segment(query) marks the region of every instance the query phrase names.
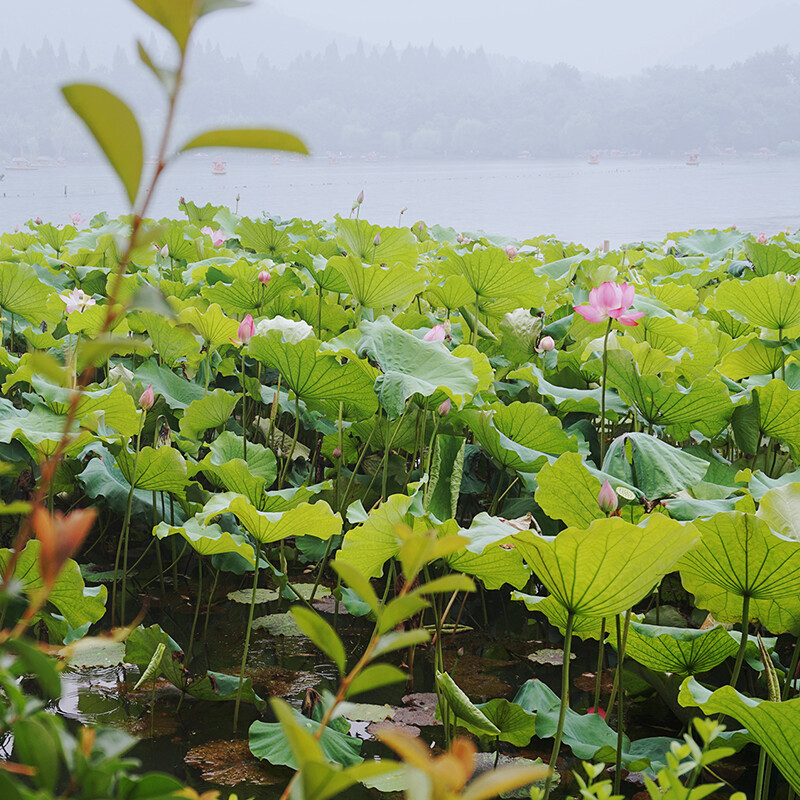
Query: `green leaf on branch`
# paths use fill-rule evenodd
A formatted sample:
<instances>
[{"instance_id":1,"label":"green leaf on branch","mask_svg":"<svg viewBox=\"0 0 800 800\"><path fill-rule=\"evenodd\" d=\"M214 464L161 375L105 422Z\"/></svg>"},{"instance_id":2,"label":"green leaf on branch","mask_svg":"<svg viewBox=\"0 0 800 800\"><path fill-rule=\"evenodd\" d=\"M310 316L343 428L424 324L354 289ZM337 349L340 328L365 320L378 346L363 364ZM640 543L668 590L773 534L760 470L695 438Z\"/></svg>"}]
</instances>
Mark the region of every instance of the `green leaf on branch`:
<instances>
[{"instance_id":1,"label":"green leaf on branch","mask_svg":"<svg viewBox=\"0 0 800 800\"><path fill-rule=\"evenodd\" d=\"M181 151L204 148L244 148L289 151L308 155L308 150L304 142L296 136L287 132L261 128L241 128L239 129L219 129L204 132L192 138L181 147Z\"/></svg>"},{"instance_id":2,"label":"green leaf on branch","mask_svg":"<svg viewBox=\"0 0 800 800\"><path fill-rule=\"evenodd\" d=\"M107 90L95 85L85 84L73 84L62 87L62 92L68 103L85 124L122 182L130 203L134 203L138 192L144 160L142 139L138 123L132 111L123 101ZM191 4L193 0L175 0L168 4L150 0L133 0L141 7L149 6L165 9Z\"/></svg>"}]
</instances>

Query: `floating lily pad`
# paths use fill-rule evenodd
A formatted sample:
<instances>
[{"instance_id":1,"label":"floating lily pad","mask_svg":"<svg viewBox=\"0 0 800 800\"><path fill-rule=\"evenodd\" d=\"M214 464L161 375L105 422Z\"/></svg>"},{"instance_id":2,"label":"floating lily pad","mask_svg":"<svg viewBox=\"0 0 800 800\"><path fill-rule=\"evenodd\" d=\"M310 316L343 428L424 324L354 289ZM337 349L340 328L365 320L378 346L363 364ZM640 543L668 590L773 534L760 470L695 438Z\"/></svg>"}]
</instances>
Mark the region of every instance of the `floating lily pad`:
<instances>
[{"instance_id":1,"label":"floating lily pad","mask_svg":"<svg viewBox=\"0 0 800 800\"><path fill-rule=\"evenodd\" d=\"M278 599L279 595L278 591L273 589L256 588L256 604L262 604L274 601ZM233 602L250 605L252 597L252 589L242 589L228 593L227 598Z\"/></svg>"},{"instance_id":2,"label":"floating lily pad","mask_svg":"<svg viewBox=\"0 0 800 800\"><path fill-rule=\"evenodd\" d=\"M563 665L563 650L551 648L543 648L532 653L527 656L528 660L538 664L559 665ZM570 659L573 660L577 657L574 652L570 654Z\"/></svg>"},{"instance_id":3,"label":"floating lily pad","mask_svg":"<svg viewBox=\"0 0 800 800\"><path fill-rule=\"evenodd\" d=\"M251 753L247 741L238 739L229 740L225 739L207 742L192 748L187 752L184 758L185 763L199 769L203 780L209 782L226 786L234 786L241 783L247 783L253 785L268 785L280 783L285 780L285 776L276 771L274 773L264 766L262 762Z\"/></svg>"},{"instance_id":4,"label":"floating lily pad","mask_svg":"<svg viewBox=\"0 0 800 800\"><path fill-rule=\"evenodd\" d=\"M123 663L125 652L125 644L106 637L86 637L76 641L60 650L59 655L63 656L69 666L78 668L93 667L109 667Z\"/></svg>"}]
</instances>

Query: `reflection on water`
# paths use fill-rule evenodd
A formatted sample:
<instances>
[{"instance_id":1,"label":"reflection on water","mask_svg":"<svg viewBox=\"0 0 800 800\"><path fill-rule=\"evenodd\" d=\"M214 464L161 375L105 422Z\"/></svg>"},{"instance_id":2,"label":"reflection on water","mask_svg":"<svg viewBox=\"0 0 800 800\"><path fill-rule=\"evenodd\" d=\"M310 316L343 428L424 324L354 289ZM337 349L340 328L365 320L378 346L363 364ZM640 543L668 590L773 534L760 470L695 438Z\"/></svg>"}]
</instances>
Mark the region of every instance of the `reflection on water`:
<instances>
[{"instance_id":1,"label":"reflection on water","mask_svg":"<svg viewBox=\"0 0 800 800\"><path fill-rule=\"evenodd\" d=\"M800 160L770 158L704 159L699 166L686 166L684 157L671 161L640 159L603 160L594 166L582 160L560 161L521 160L482 162L405 162L383 161L273 158L270 154L228 153L226 174L212 175L213 154L186 157L166 172L152 208L152 216L178 216L179 197L235 207L239 196L239 212L255 217L264 211L283 218L331 219L336 212L347 216L358 191L366 190L362 216L382 225L397 225L404 207L403 225L422 219L468 232L480 229L492 234L521 238L545 233L595 246L608 239L613 247L628 241L651 238L662 239L673 230L737 226L744 231L773 233L800 226ZM122 190L107 166L90 162L36 170L6 171L0 187L0 230L10 230L37 216L61 224L72 214L81 213L86 219L103 210L115 216L126 211Z\"/></svg>"}]
</instances>

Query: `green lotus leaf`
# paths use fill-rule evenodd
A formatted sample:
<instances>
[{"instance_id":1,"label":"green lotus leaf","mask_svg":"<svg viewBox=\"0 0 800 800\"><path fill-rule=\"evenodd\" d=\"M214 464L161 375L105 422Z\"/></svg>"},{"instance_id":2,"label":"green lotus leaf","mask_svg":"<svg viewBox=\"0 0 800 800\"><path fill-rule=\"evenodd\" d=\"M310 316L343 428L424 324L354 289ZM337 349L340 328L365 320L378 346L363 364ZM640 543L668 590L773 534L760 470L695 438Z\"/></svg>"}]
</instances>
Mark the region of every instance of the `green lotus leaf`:
<instances>
[{"instance_id":1,"label":"green lotus leaf","mask_svg":"<svg viewBox=\"0 0 800 800\"><path fill-rule=\"evenodd\" d=\"M762 375L773 374L779 370L787 360L783 348L774 343L766 342L760 339L751 339L742 346L726 354L719 365L719 372L734 381L753 375Z\"/></svg>"},{"instance_id":2,"label":"green lotus leaf","mask_svg":"<svg viewBox=\"0 0 800 800\"><path fill-rule=\"evenodd\" d=\"M678 698L679 704L689 707L698 707L708 715L723 714L730 716L745 726L753 740L762 747L795 791L800 793L800 740L795 734L800 726L800 698L782 702L773 702L746 697L728 685L711 692L692 677L683 680Z\"/></svg>"},{"instance_id":3,"label":"green lotus leaf","mask_svg":"<svg viewBox=\"0 0 800 800\"><path fill-rule=\"evenodd\" d=\"M28 451L47 457L56 451L65 433L67 420L67 416L55 414L43 406L36 406L30 411L15 408L8 400L2 399L0 403L0 443L9 443L15 439L21 441ZM77 425L73 423L69 437L68 452L72 452L73 448L85 443L87 432L78 431Z\"/></svg>"},{"instance_id":4,"label":"green lotus leaf","mask_svg":"<svg viewBox=\"0 0 800 800\"><path fill-rule=\"evenodd\" d=\"M717 308L740 314L749 324L775 330L786 329L800 324L800 286L788 282L784 274L774 274L745 281L731 280L721 283L714 294L714 302Z\"/></svg>"},{"instance_id":5,"label":"green lotus leaf","mask_svg":"<svg viewBox=\"0 0 800 800\"><path fill-rule=\"evenodd\" d=\"M346 364L340 364L333 352L318 352L319 342L315 339L306 339L293 343L283 341L280 331L270 331L267 335L253 337L248 346L248 353L269 367L279 371L283 381L303 400L315 400L346 403L350 408L358 410L360 419L370 416L377 410L377 403L373 392L374 372L370 366L356 359Z\"/></svg>"},{"instance_id":6,"label":"green lotus leaf","mask_svg":"<svg viewBox=\"0 0 800 800\"><path fill-rule=\"evenodd\" d=\"M772 436L788 445L793 456L793 460L797 461L800 454L800 392L789 389L785 381L778 379L774 379L762 387L757 387L753 391L757 397L760 416L760 429L762 434L766 436Z\"/></svg>"},{"instance_id":7,"label":"green lotus leaf","mask_svg":"<svg viewBox=\"0 0 800 800\"><path fill-rule=\"evenodd\" d=\"M158 240L159 247L167 246L169 258L178 261L194 261L201 256L202 248L199 248L195 240L185 229L184 224L173 223Z\"/></svg>"},{"instance_id":8,"label":"green lotus leaf","mask_svg":"<svg viewBox=\"0 0 800 800\"><path fill-rule=\"evenodd\" d=\"M707 319L714 321L718 324L719 330L735 339L745 336L754 330L753 326L746 323L739 318L734 316L724 309L708 309L706 313Z\"/></svg>"},{"instance_id":9,"label":"green lotus leaf","mask_svg":"<svg viewBox=\"0 0 800 800\"><path fill-rule=\"evenodd\" d=\"M768 524L772 530L787 538L800 542L800 482L793 482L767 490L760 499L756 516Z\"/></svg>"},{"instance_id":10,"label":"green lotus leaf","mask_svg":"<svg viewBox=\"0 0 800 800\"><path fill-rule=\"evenodd\" d=\"M266 544L284 539L291 536L311 535L321 539L327 539L341 532L342 520L339 514L334 514L329 505L322 500L312 504L305 502L284 511L272 512L258 510L246 497L232 493L217 496L220 500L211 499L198 517L205 520L222 513L229 512L235 515L243 527L260 542Z\"/></svg>"},{"instance_id":11,"label":"green lotus leaf","mask_svg":"<svg viewBox=\"0 0 800 800\"><path fill-rule=\"evenodd\" d=\"M278 229L273 221L264 222L244 217L238 224L235 231L243 247L250 249L259 254L267 254L271 257L277 256L284 258L290 251L292 244L291 239L285 230Z\"/></svg>"},{"instance_id":12,"label":"green lotus leaf","mask_svg":"<svg viewBox=\"0 0 800 800\"><path fill-rule=\"evenodd\" d=\"M385 265L391 267L398 264L411 268L417 267L418 250L416 239L408 228L379 227L362 220L346 219L336 216L336 240L349 255L353 255L362 262L369 264ZM374 241L379 234L380 238L377 246Z\"/></svg>"},{"instance_id":13,"label":"green lotus leaf","mask_svg":"<svg viewBox=\"0 0 800 800\"><path fill-rule=\"evenodd\" d=\"M231 393L219 387L201 399L193 400L187 408L180 420L180 430L182 435L189 439L197 439L205 430L223 425L231 415L241 396L237 393Z\"/></svg>"},{"instance_id":14,"label":"green lotus leaf","mask_svg":"<svg viewBox=\"0 0 800 800\"><path fill-rule=\"evenodd\" d=\"M562 415L575 412L598 415L601 408L601 389L579 389L560 386L546 380L540 368L530 363L509 373L507 378L528 381L537 391L541 395L546 398L554 405ZM606 416L611 419L617 419L628 413L628 405L621 400L618 393L609 386L606 391Z\"/></svg>"},{"instance_id":15,"label":"green lotus leaf","mask_svg":"<svg viewBox=\"0 0 800 800\"><path fill-rule=\"evenodd\" d=\"M235 320L225 316L220 306L216 303L212 303L205 312L193 306L185 309L178 315L178 321L182 324L188 325L201 336L207 345L215 349L236 339L238 334L238 324Z\"/></svg>"},{"instance_id":16,"label":"green lotus leaf","mask_svg":"<svg viewBox=\"0 0 800 800\"><path fill-rule=\"evenodd\" d=\"M83 486L88 497L101 500L108 507L120 515L124 514L130 492L130 487L109 453L105 452L102 458L92 458L77 478ZM132 517L148 525L152 523L154 510L152 492L141 489L135 489L132 503ZM186 518L183 512L176 503L174 510L176 520L181 522ZM161 505L156 501L155 506L156 519L161 520ZM169 504L165 507L169 510Z\"/></svg>"},{"instance_id":17,"label":"green lotus leaf","mask_svg":"<svg viewBox=\"0 0 800 800\"><path fill-rule=\"evenodd\" d=\"M170 409L184 410L195 401L201 400L204 396L203 387L148 359L133 374L134 380L144 386L152 385L155 394L162 395Z\"/></svg>"},{"instance_id":18,"label":"green lotus leaf","mask_svg":"<svg viewBox=\"0 0 800 800\"><path fill-rule=\"evenodd\" d=\"M768 524L754 515L738 511L720 513L711 518L693 523L702 536L701 544L682 558L678 566L684 588L695 596L696 605L707 610L720 622L738 622L742 620L744 597L757 601L789 598L800 594L800 543L773 533ZM749 617L753 621L757 610L751 603ZM772 630L776 634L784 631Z\"/></svg>"},{"instance_id":19,"label":"green lotus leaf","mask_svg":"<svg viewBox=\"0 0 800 800\"><path fill-rule=\"evenodd\" d=\"M272 451L256 443L248 443L247 460L243 460L243 441L241 437L225 430L210 446L210 453L195 467L227 490L244 494L257 509L264 510L261 505L265 499L265 488L273 483L277 475L276 459Z\"/></svg>"},{"instance_id":20,"label":"green lotus leaf","mask_svg":"<svg viewBox=\"0 0 800 800\"><path fill-rule=\"evenodd\" d=\"M318 740L313 738L319 729L319 722L302 716L298 711L291 709L295 723L309 734L308 739L316 743L315 747L307 745L295 755L291 747L296 740L282 723L265 723L258 721L252 723L249 733L249 748L256 757L277 765L286 765L295 770L301 768L297 757L302 755L316 763L327 761L345 767L360 764L363 760L359 754L361 749L362 741L328 726L324 730Z\"/></svg>"},{"instance_id":21,"label":"green lotus leaf","mask_svg":"<svg viewBox=\"0 0 800 800\"><path fill-rule=\"evenodd\" d=\"M705 630L663 627L630 621L625 654L652 670L677 674L681 676L694 675L711 670L728 658L736 655L738 643L722 625ZM611 644L616 645L612 637Z\"/></svg>"},{"instance_id":22,"label":"green lotus leaf","mask_svg":"<svg viewBox=\"0 0 800 800\"><path fill-rule=\"evenodd\" d=\"M444 392L456 407L461 407L477 390L478 380L474 374L472 360L468 358L457 358L439 343L423 341L396 326L386 317L380 317L376 322L361 322L362 335L357 346L357 352L361 355L366 354L377 363L381 371L374 384L374 390L390 418L395 418L401 414L408 399L416 394L429 398L438 391Z\"/></svg>"},{"instance_id":23,"label":"green lotus leaf","mask_svg":"<svg viewBox=\"0 0 800 800\"><path fill-rule=\"evenodd\" d=\"M649 425L677 426L684 430L698 429L706 435L713 436L726 426L733 412L733 407L727 387L719 380L705 378L697 379L688 389L678 385L667 385L654 375L641 375L631 354L621 350L613 350L608 353L607 379L638 412ZM586 366L596 374L602 373L602 367L598 359Z\"/></svg>"},{"instance_id":24,"label":"green lotus leaf","mask_svg":"<svg viewBox=\"0 0 800 800\"><path fill-rule=\"evenodd\" d=\"M170 447L162 447L158 449L151 447L145 447L138 451L138 457L124 445L116 457L116 463L128 483L138 489L153 491L164 491L182 495L188 482L186 463L178 451Z\"/></svg>"},{"instance_id":25,"label":"green lotus leaf","mask_svg":"<svg viewBox=\"0 0 800 800\"><path fill-rule=\"evenodd\" d=\"M476 295L484 300L505 299L513 300L516 308L542 306L546 296L549 281L547 277L537 276L530 265L521 258L511 262L503 249L495 247L474 250L463 255L451 254L441 266L444 275L463 275L472 290L472 304L474 305Z\"/></svg>"},{"instance_id":26,"label":"green lotus leaf","mask_svg":"<svg viewBox=\"0 0 800 800\"><path fill-rule=\"evenodd\" d=\"M95 429L101 420L124 436L129 437L138 433L140 413L137 409L133 399L120 383L104 389L82 389L77 406L77 416L82 425ZM67 414L72 402L73 390L54 385L39 377L32 377L31 384L36 392L42 396L52 410L57 414Z\"/></svg>"},{"instance_id":27,"label":"green lotus leaf","mask_svg":"<svg viewBox=\"0 0 800 800\"><path fill-rule=\"evenodd\" d=\"M425 492L424 503L425 510L440 519L455 518L461 487L466 442L463 438L440 434L436 438L428 485Z\"/></svg>"},{"instance_id":28,"label":"green lotus leaf","mask_svg":"<svg viewBox=\"0 0 800 800\"><path fill-rule=\"evenodd\" d=\"M7 313L24 318L33 325L38 326L44 321L53 326L64 314L65 306L52 289L40 280L34 269L27 264L3 262L0 265L0 306Z\"/></svg>"},{"instance_id":29,"label":"green lotus leaf","mask_svg":"<svg viewBox=\"0 0 800 800\"><path fill-rule=\"evenodd\" d=\"M545 587L568 610L576 614L599 617L612 617L630 608L648 594L663 576L674 569L679 559L697 544L697 531L691 524L682 525L662 515L652 515L645 527L635 526L617 517L595 520L587 529L567 528L552 540L530 531L518 532L515 537L516 546Z\"/></svg>"},{"instance_id":30,"label":"green lotus leaf","mask_svg":"<svg viewBox=\"0 0 800 800\"><path fill-rule=\"evenodd\" d=\"M675 355L683 348L694 349L698 343L698 333L696 328L690 324L680 321L669 313L662 316L652 316L648 314L639 320L639 324L625 332L636 341L649 343L651 347L664 353L669 356ZM642 298L637 297L633 307L639 310L644 310Z\"/></svg>"},{"instance_id":31,"label":"green lotus leaf","mask_svg":"<svg viewBox=\"0 0 800 800\"><path fill-rule=\"evenodd\" d=\"M603 718L594 713L582 715L567 707L562 741L569 746L576 757L581 759L613 763L616 759L617 732L610 728ZM536 717L536 737L541 738L552 738L555 734L559 715L560 698L540 680L532 679L523 684L512 702ZM622 764L631 772L647 770L656 771L666 766L666 758L673 740L666 737L655 737L632 742L628 737L623 736Z\"/></svg>"},{"instance_id":32,"label":"green lotus leaf","mask_svg":"<svg viewBox=\"0 0 800 800\"><path fill-rule=\"evenodd\" d=\"M497 589L507 583L518 589L524 588L530 578L530 571L524 563L521 555L514 545L512 537L518 530L500 519L482 512L475 516L469 528L460 528L457 534L466 540L465 548L447 557L448 565L455 570L480 578L488 589Z\"/></svg>"},{"instance_id":33,"label":"green lotus leaf","mask_svg":"<svg viewBox=\"0 0 800 800\"><path fill-rule=\"evenodd\" d=\"M77 629L86 624L98 621L104 615L107 591L104 586L86 587L77 562L71 559L67 559L47 597L47 603L55 608L72 629ZM33 539L28 541L17 559L13 575L14 579L20 583L22 592L30 599L37 597L45 587L39 567L41 544L38 540ZM0 570L4 573L12 555L12 549L1 549L0 554ZM34 620L40 619L49 614L46 607L35 614Z\"/></svg>"},{"instance_id":34,"label":"green lotus leaf","mask_svg":"<svg viewBox=\"0 0 800 800\"><path fill-rule=\"evenodd\" d=\"M668 496L703 480L708 469L708 462L644 433L628 433L618 438L610 445L603 463L603 471L641 490L645 497L651 500Z\"/></svg>"},{"instance_id":35,"label":"green lotus leaf","mask_svg":"<svg viewBox=\"0 0 800 800\"><path fill-rule=\"evenodd\" d=\"M476 438L493 459L503 467L525 472L535 472L546 463L554 461L553 457L566 452L575 452L578 448L577 440L564 432L558 419L549 415L544 407L535 403L514 402L509 405L495 405L486 410L465 412L464 417Z\"/></svg>"},{"instance_id":36,"label":"green lotus leaf","mask_svg":"<svg viewBox=\"0 0 800 800\"><path fill-rule=\"evenodd\" d=\"M443 307L450 312L463 306L467 306L474 303L475 294L468 281L462 275L452 275L444 280L441 284L435 284L429 285L423 295L428 302L435 307Z\"/></svg>"},{"instance_id":37,"label":"green lotus leaf","mask_svg":"<svg viewBox=\"0 0 800 800\"><path fill-rule=\"evenodd\" d=\"M501 741L507 742L517 747L524 747L528 745L535 732L535 725L536 717L518 705L503 698L495 698L486 703L476 704L474 707L501 732L495 737ZM483 729L475 726L468 720L455 716L449 708L451 721L456 722L459 727L463 727L480 738L494 738Z\"/></svg>"},{"instance_id":38,"label":"green lotus leaf","mask_svg":"<svg viewBox=\"0 0 800 800\"><path fill-rule=\"evenodd\" d=\"M679 237L676 242L679 252L690 255L708 256L713 260L720 260L735 255L740 252L747 235L735 230L709 230L705 231L697 231L689 235Z\"/></svg>"},{"instance_id":39,"label":"green lotus leaf","mask_svg":"<svg viewBox=\"0 0 800 800\"><path fill-rule=\"evenodd\" d=\"M362 263L356 255L352 254L346 257L337 256L330 259L329 266L339 271L346 282L350 292L362 307L376 309L386 308L422 291L425 285L425 278L412 267L396 264L387 267L377 263L367 265Z\"/></svg>"},{"instance_id":40,"label":"green lotus leaf","mask_svg":"<svg viewBox=\"0 0 800 800\"><path fill-rule=\"evenodd\" d=\"M136 627L126 641L125 662L136 664L142 671L147 668L159 646L163 644L166 651L160 663L160 673L171 683L182 691L200 700L213 701L228 701L236 699L239 682L239 677L211 671L199 676L191 674L184 664L184 653L176 642L156 624L146 627ZM241 699L252 704L260 711L265 708L265 701L254 692L251 679L247 678L242 682Z\"/></svg>"},{"instance_id":41,"label":"green lotus leaf","mask_svg":"<svg viewBox=\"0 0 800 800\"><path fill-rule=\"evenodd\" d=\"M535 495L536 502L549 517L562 520L567 525L573 527L588 527L591 522L604 516L598 504L598 499L601 483L585 466L579 453L565 453L552 463L545 464L536 476L538 485Z\"/></svg>"},{"instance_id":42,"label":"green lotus leaf","mask_svg":"<svg viewBox=\"0 0 800 800\"><path fill-rule=\"evenodd\" d=\"M534 611L544 614L550 623L565 634L568 621L568 612L552 595L540 596L534 596L518 591L513 591L510 598L515 601L523 602L529 611ZM590 639L599 640L603 634L602 617L575 615L573 619L573 635L585 640Z\"/></svg>"},{"instance_id":43,"label":"green lotus leaf","mask_svg":"<svg viewBox=\"0 0 800 800\"><path fill-rule=\"evenodd\" d=\"M146 329L155 349L159 356L161 361L171 366L183 360L195 366L201 358L201 347L195 335L188 330L171 324L168 320L151 312L140 313L140 318Z\"/></svg>"},{"instance_id":44,"label":"green lotus leaf","mask_svg":"<svg viewBox=\"0 0 800 800\"><path fill-rule=\"evenodd\" d=\"M275 273L265 286L257 277L258 267L251 267L255 273L247 279L236 279L230 284L219 282L210 287L204 287L201 292L202 296L209 301L220 305L226 313L241 315L250 313L257 317L263 315L265 308L279 296L294 293L300 289L300 285L293 272L286 272L282 274Z\"/></svg>"},{"instance_id":45,"label":"green lotus leaf","mask_svg":"<svg viewBox=\"0 0 800 800\"><path fill-rule=\"evenodd\" d=\"M253 546L245 540L243 536L224 531L216 524L205 526L200 523L197 518L192 517L187 520L184 526L171 526L163 522L153 529L153 534L160 539L165 539L172 535L179 535L184 538L197 553L204 556L210 556L225 553L235 553L247 560L251 565L255 565L255 556ZM248 600L249 604L249 590L247 590Z\"/></svg>"},{"instance_id":46,"label":"green lotus leaf","mask_svg":"<svg viewBox=\"0 0 800 800\"><path fill-rule=\"evenodd\" d=\"M760 277L776 273L795 274L800 273L800 255L779 244L774 243L764 244L754 241L747 241L744 246L744 253L753 265L756 276Z\"/></svg>"}]
</instances>

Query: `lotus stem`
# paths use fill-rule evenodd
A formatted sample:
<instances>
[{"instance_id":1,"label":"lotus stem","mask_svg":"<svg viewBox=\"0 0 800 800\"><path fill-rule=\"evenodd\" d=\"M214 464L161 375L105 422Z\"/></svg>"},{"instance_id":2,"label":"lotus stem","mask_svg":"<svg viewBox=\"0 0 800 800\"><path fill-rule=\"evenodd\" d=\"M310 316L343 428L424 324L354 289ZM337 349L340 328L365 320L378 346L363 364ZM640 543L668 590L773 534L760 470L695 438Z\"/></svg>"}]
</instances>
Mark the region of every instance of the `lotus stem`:
<instances>
[{"instance_id":1,"label":"lotus stem","mask_svg":"<svg viewBox=\"0 0 800 800\"><path fill-rule=\"evenodd\" d=\"M299 416L299 399L296 395L295 400L295 422L293 436L290 450L286 455L286 459L279 480L278 489L282 488L288 472L297 443L299 434L299 427L300 423Z\"/></svg>"},{"instance_id":2,"label":"lotus stem","mask_svg":"<svg viewBox=\"0 0 800 800\"><path fill-rule=\"evenodd\" d=\"M769 759L765 749L761 746L757 771L757 776L755 790L753 796L754 800L768 800L768 769Z\"/></svg>"},{"instance_id":3,"label":"lotus stem","mask_svg":"<svg viewBox=\"0 0 800 800\"><path fill-rule=\"evenodd\" d=\"M327 543L325 552L321 560L315 581L310 595L309 602L313 602L321 580L322 574L330 552L333 540L333 537L330 537Z\"/></svg>"},{"instance_id":4,"label":"lotus stem","mask_svg":"<svg viewBox=\"0 0 800 800\"><path fill-rule=\"evenodd\" d=\"M623 667L627 634L631 615L630 608L626 613L624 629L624 636L621 629L620 616L616 616L616 628L618 659L617 668L617 682L618 686L617 703L617 739L614 784L614 793L619 795L621 784L622 750L623 746L624 687L623 682Z\"/></svg>"},{"instance_id":5,"label":"lotus stem","mask_svg":"<svg viewBox=\"0 0 800 800\"><path fill-rule=\"evenodd\" d=\"M254 553L255 557L254 574L244 649L240 668L240 672L234 711L233 728L235 733L237 729L244 675L249 648L257 592L259 571L259 565L261 558L261 545L257 540Z\"/></svg>"},{"instance_id":6,"label":"lotus stem","mask_svg":"<svg viewBox=\"0 0 800 800\"><path fill-rule=\"evenodd\" d=\"M744 659L746 647L748 640L749 614L750 596L746 594L743 598L741 632L741 640L731 677L730 686L735 689L737 683Z\"/></svg>"},{"instance_id":7,"label":"lotus stem","mask_svg":"<svg viewBox=\"0 0 800 800\"><path fill-rule=\"evenodd\" d=\"M558 722L549 764L551 770L546 781L543 792L543 800L548 800L551 791L556 768L557 760L560 750L567 710L569 706L569 672L572 638L575 615L574 611L570 609L568 613L565 633L563 654L561 696Z\"/></svg>"},{"instance_id":8,"label":"lotus stem","mask_svg":"<svg viewBox=\"0 0 800 800\"><path fill-rule=\"evenodd\" d=\"M247 461L247 427L246 406L247 398L245 376L245 356L242 352L241 367L242 404L242 425L243 447L243 460Z\"/></svg>"},{"instance_id":9,"label":"lotus stem","mask_svg":"<svg viewBox=\"0 0 800 800\"><path fill-rule=\"evenodd\" d=\"M203 573L202 566L202 556L198 555L198 589L194 615L188 644L188 648L186 661L187 665L190 663L195 637L196 630L199 617L200 609L202 598L202 577Z\"/></svg>"},{"instance_id":10,"label":"lotus stem","mask_svg":"<svg viewBox=\"0 0 800 800\"><path fill-rule=\"evenodd\" d=\"M600 440L600 467L602 470L606 448L606 393L607 371L608 360L607 353L608 339L611 331L613 320L609 318L603 342L603 366L601 390Z\"/></svg>"},{"instance_id":11,"label":"lotus stem","mask_svg":"<svg viewBox=\"0 0 800 800\"><path fill-rule=\"evenodd\" d=\"M211 611L211 607L216 589L220 573L219 568L215 572L214 580L210 592L206 612L204 625L203 638L204 644L207 640L207 635Z\"/></svg>"},{"instance_id":12,"label":"lotus stem","mask_svg":"<svg viewBox=\"0 0 800 800\"><path fill-rule=\"evenodd\" d=\"M471 342L473 347L477 347L478 331L479 307L480 296L478 292L476 292L475 297L475 317L473 323Z\"/></svg>"},{"instance_id":13,"label":"lotus stem","mask_svg":"<svg viewBox=\"0 0 800 800\"><path fill-rule=\"evenodd\" d=\"M604 652L606 632L606 617L602 617L600 637L598 647L598 654L597 661L594 700L593 706L596 712L599 708L601 692L601 684L602 672L604 664Z\"/></svg>"}]
</instances>

